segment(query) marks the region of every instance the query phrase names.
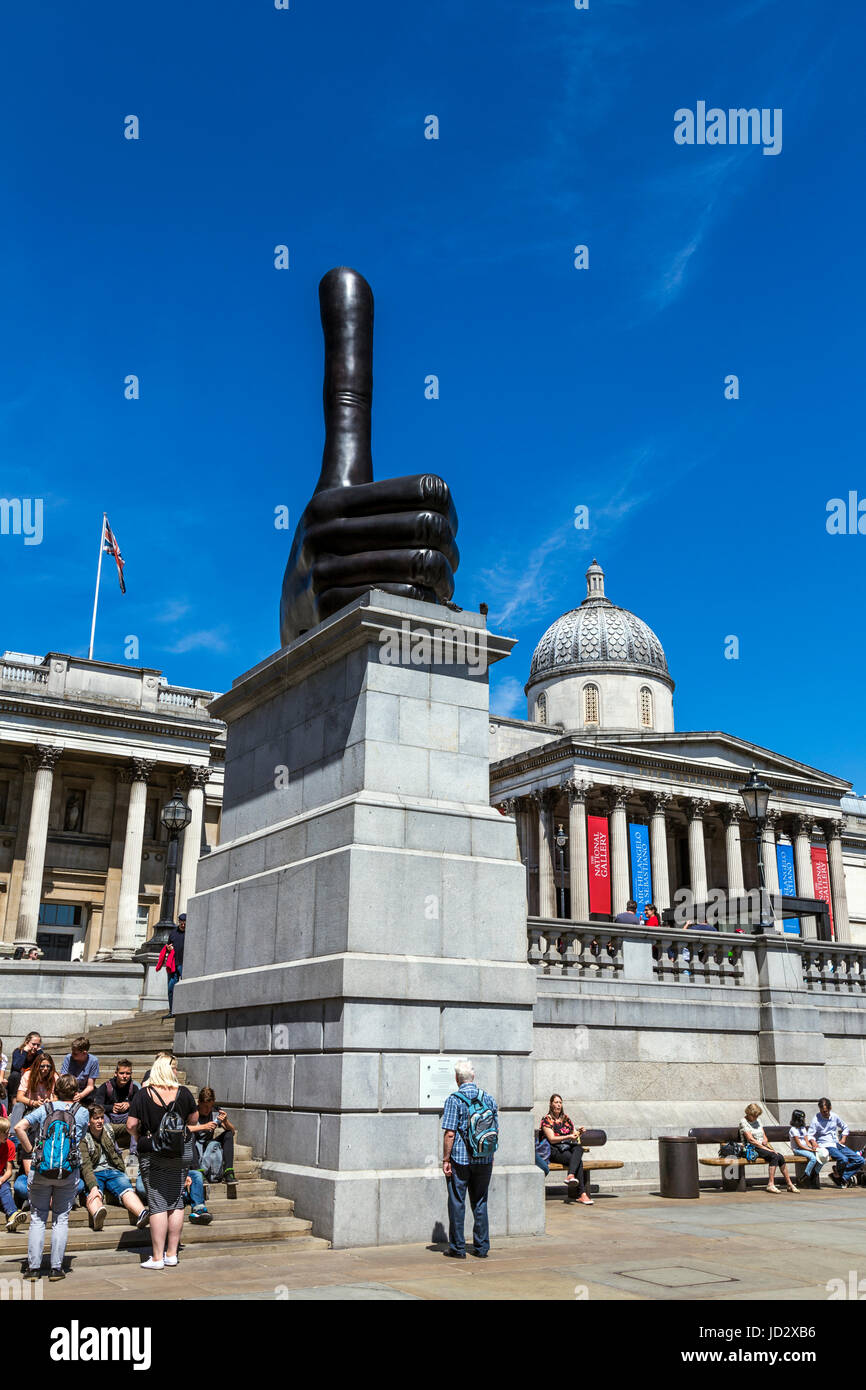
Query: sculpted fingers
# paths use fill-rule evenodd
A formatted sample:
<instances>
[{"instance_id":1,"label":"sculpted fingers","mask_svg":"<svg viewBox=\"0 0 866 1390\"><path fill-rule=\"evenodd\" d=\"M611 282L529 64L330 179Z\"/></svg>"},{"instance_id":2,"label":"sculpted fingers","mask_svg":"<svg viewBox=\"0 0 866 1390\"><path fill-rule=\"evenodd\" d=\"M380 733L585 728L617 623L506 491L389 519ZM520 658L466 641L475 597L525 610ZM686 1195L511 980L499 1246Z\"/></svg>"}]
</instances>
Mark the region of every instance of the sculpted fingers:
<instances>
[{"instance_id":1,"label":"sculpted fingers","mask_svg":"<svg viewBox=\"0 0 866 1390\"><path fill-rule=\"evenodd\" d=\"M344 587L374 588L394 584L404 584L431 591L441 599L450 599L454 588L453 572L445 556L439 551L428 549L401 549L397 550L383 550L343 556L329 555L322 556L316 561L314 569L314 586L320 597L329 589Z\"/></svg>"},{"instance_id":2,"label":"sculpted fingers","mask_svg":"<svg viewBox=\"0 0 866 1390\"><path fill-rule=\"evenodd\" d=\"M316 554L351 555L374 551L385 545L389 549L436 549L445 556L452 570L456 570L459 563L459 555L449 519L438 512L419 511L341 519L333 522L323 522L312 525L307 532L307 543Z\"/></svg>"}]
</instances>

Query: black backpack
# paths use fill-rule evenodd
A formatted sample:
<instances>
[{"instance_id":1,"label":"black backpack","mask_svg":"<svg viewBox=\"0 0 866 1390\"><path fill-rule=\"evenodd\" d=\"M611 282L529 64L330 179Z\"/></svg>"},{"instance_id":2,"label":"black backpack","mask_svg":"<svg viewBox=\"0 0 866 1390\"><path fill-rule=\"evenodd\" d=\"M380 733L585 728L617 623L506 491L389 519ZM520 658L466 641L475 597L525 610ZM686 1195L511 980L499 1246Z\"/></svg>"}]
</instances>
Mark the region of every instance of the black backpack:
<instances>
[{"instance_id":1,"label":"black backpack","mask_svg":"<svg viewBox=\"0 0 866 1390\"><path fill-rule=\"evenodd\" d=\"M158 1129L152 1136L151 1145L153 1153L171 1157L181 1157L184 1151L185 1129L185 1122L175 1109L177 1096L166 1109L161 1117Z\"/></svg>"}]
</instances>

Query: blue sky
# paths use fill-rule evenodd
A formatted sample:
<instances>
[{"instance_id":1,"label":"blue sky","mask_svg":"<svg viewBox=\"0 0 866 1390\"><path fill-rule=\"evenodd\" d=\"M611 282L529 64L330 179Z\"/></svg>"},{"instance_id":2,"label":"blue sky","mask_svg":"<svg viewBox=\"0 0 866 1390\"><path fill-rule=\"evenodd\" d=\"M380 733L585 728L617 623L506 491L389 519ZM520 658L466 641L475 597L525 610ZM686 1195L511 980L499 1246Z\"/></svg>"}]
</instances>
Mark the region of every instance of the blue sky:
<instances>
[{"instance_id":1,"label":"blue sky","mask_svg":"<svg viewBox=\"0 0 866 1390\"><path fill-rule=\"evenodd\" d=\"M583 599L586 563L597 554L612 599L634 609L659 632L675 679L678 728L722 728L849 778L864 793L862 596L866 535L827 535L827 500L866 490L862 409L862 19L844 2L828 17L810 0L741 0L711 7L688 0L594 0L581 12L568 0L442 0L430 7L394 0L292 0L288 13L263 0L73 6L54 0L4 16L0 380L3 496L44 498L43 544L0 535L6 649L86 653L100 517L106 509L127 561L127 597L106 569L95 655L123 662L126 636L138 636L142 663L163 669L174 683L218 689L278 646L278 597L291 534L273 528L275 506L299 515L316 481L321 455L321 344L316 285L331 264L354 264L376 292L375 476L437 470L451 483L461 520L456 600L468 609L488 601L495 627L520 639L513 656L493 671L494 708L518 714L533 647L551 620ZM783 152L766 157L758 146L677 146L673 112L697 104L783 109ZM288 244L292 268L274 270L273 247ZM574 245L590 246L589 270L573 269ZM440 400L424 400L426 374L440 376ZM140 377L140 400L123 399L126 374ZM424 116L439 116L440 140L424 140ZM739 375L740 400L724 400L726 374ZM140 117L140 140L123 139L126 115ZM574 529L574 508L590 507L590 530ZM740 638L739 660L723 657L728 635Z\"/></svg>"}]
</instances>

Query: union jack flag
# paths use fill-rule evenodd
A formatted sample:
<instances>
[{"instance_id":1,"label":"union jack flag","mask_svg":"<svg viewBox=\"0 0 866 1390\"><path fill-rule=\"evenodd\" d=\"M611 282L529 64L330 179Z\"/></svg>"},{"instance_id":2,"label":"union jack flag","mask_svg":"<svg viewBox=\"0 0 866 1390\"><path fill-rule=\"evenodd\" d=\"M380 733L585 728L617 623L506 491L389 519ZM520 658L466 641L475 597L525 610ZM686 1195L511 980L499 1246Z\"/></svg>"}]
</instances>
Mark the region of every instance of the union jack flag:
<instances>
[{"instance_id":1,"label":"union jack flag","mask_svg":"<svg viewBox=\"0 0 866 1390\"><path fill-rule=\"evenodd\" d=\"M113 555L117 566L120 589L122 593L126 593L126 588L123 573L125 562L120 551L119 546L106 517L104 524L104 552Z\"/></svg>"}]
</instances>

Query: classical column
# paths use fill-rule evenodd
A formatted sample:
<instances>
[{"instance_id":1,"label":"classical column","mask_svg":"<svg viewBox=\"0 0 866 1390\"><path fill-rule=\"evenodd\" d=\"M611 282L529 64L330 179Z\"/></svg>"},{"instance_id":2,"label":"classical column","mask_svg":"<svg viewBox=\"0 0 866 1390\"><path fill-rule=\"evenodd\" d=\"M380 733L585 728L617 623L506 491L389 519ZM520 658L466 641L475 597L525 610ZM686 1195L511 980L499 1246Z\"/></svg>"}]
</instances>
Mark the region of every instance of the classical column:
<instances>
[{"instance_id":1,"label":"classical column","mask_svg":"<svg viewBox=\"0 0 866 1390\"><path fill-rule=\"evenodd\" d=\"M648 798L650 813L650 840L653 902L660 913L671 906L670 895L667 842L666 811L671 799L671 793L663 791L652 793Z\"/></svg>"},{"instance_id":2,"label":"classical column","mask_svg":"<svg viewBox=\"0 0 866 1390\"><path fill-rule=\"evenodd\" d=\"M697 798L685 798L685 804L688 821L688 837L691 889L694 913L702 915L706 907L708 891L703 817L710 805L709 800Z\"/></svg>"},{"instance_id":3,"label":"classical column","mask_svg":"<svg viewBox=\"0 0 866 1390\"><path fill-rule=\"evenodd\" d=\"M195 892L197 864L200 857L204 804L204 789L211 775L209 767L193 766L187 768L181 783L185 790L187 803L192 813L190 822L184 832L177 909L178 915L186 910L188 900ZM513 814L514 803L510 802L507 814Z\"/></svg>"},{"instance_id":4,"label":"classical column","mask_svg":"<svg viewBox=\"0 0 866 1390\"><path fill-rule=\"evenodd\" d=\"M573 777L565 783L569 802L569 869L571 918L578 921L589 921L589 889L586 810L586 798L590 788L590 783Z\"/></svg>"},{"instance_id":5,"label":"classical column","mask_svg":"<svg viewBox=\"0 0 866 1390\"><path fill-rule=\"evenodd\" d=\"M35 777L28 832L15 946L31 947L36 944L47 840L48 823L55 765L63 753L63 747L54 745L37 745L35 757L25 759L29 771L35 772Z\"/></svg>"},{"instance_id":6,"label":"classical column","mask_svg":"<svg viewBox=\"0 0 866 1390\"><path fill-rule=\"evenodd\" d=\"M815 894L811 855L811 843L812 821L811 817L801 815L793 817L792 834L794 849L795 873L798 897L814 899ZM817 917L812 916L800 919L802 939L817 940Z\"/></svg>"},{"instance_id":7,"label":"classical column","mask_svg":"<svg viewBox=\"0 0 866 1390\"><path fill-rule=\"evenodd\" d=\"M557 916L554 864L554 828L553 824L555 791L549 789L535 795L538 812L538 832L539 866L538 870L539 896L538 913L540 917L553 918Z\"/></svg>"},{"instance_id":8,"label":"classical column","mask_svg":"<svg viewBox=\"0 0 866 1390\"><path fill-rule=\"evenodd\" d=\"M842 839L843 821L834 819L821 822L827 844L833 915L834 938L838 942L843 943L851 941L850 926L842 851Z\"/></svg>"},{"instance_id":9,"label":"classical column","mask_svg":"<svg viewBox=\"0 0 866 1390\"><path fill-rule=\"evenodd\" d=\"M610 793L610 821L612 912L614 917L626 910L626 905L631 896L629 876L628 844L626 803L633 790L631 787L613 787Z\"/></svg>"},{"instance_id":10,"label":"classical column","mask_svg":"<svg viewBox=\"0 0 866 1390\"><path fill-rule=\"evenodd\" d=\"M773 898L778 897L780 890L778 872L777 847L776 835L780 814L777 810L769 810L767 814L763 829L763 850L766 886L768 894Z\"/></svg>"},{"instance_id":11,"label":"classical column","mask_svg":"<svg viewBox=\"0 0 866 1390\"><path fill-rule=\"evenodd\" d=\"M116 932L112 960L131 960L136 947L135 937L136 932L148 779L155 762L134 757L121 774L123 780L130 782L130 789L123 857Z\"/></svg>"},{"instance_id":12,"label":"classical column","mask_svg":"<svg viewBox=\"0 0 866 1390\"><path fill-rule=\"evenodd\" d=\"M745 887L740 829L740 824L744 816L743 808L727 803L719 810L725 829L726 858L727 870L727 892L729 900L745 896Z\"/></svg>"}]
</instances>

